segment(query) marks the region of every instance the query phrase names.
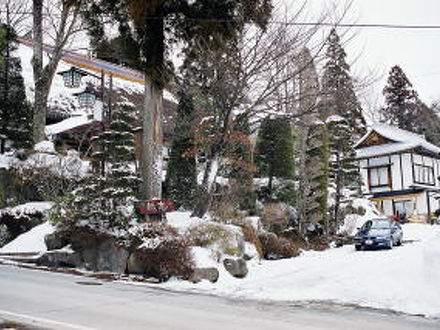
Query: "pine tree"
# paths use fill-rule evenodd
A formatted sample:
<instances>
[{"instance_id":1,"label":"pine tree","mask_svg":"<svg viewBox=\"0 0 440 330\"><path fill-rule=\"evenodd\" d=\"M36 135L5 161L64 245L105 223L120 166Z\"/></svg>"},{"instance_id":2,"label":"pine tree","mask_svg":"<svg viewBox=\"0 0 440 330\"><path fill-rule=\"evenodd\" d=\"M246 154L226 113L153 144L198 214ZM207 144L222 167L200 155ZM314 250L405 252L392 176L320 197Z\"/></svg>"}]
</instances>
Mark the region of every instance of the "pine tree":
<instances>
[{"instance_id":1,"label":"pine tree","mask_svg":"<svg viewBox=\"0 0 440 330\"><path fill-rule=\"evenodd\" d=\"M1 153L5 152L5 144L6 140L12 141L14 147L18 148L30 146L31 142L32 110L26 99L24 81L21 72L20 58L13 56L13 52L17 49L16 42L16 36L12 28L6 25L0 25L1 36L3 34L3 42L0 41L0 56L2 60L0 63L0 135L2 136L0 150Z\"/></svg>"},{"instance_id":2,"label":"pine tree","mask_svg":"<svg viewBox=\"0 0 440 330\"><path fill-rule=\"evenodd\" d=\"M97 136L93 142L96 150L93 155L94 161L105 162L104 170L90 177L74 194L71 207L73 221L86 221L88 225L96 229L125 228L133 213L133 206L136 201L139 179L134 170L134 144L132 108L125 106L113 113L113 119L109 127Z\"/></svg>"},{"instance_id":3,"label":"pine tree","mask_svg":"<svg viewBox=\"0 0 440 330\"><path fill-rule=\"evenodd\" d=\"M430 106L428 106L419 100L418 109L418 116L416 120L417 129L416 133L424 135L427 140L435 145L440 146L440 120L438 108L438 104L434 104Z\"/></svg>"},{"instance_id":4,"label":"pine tree","mask_svg":"<svg viewBox=\"0 0 440 330\"><path fill-rule=\"evenodd\" d=\"M188 90L183 89L179 94L180 98L177 110L176 123L173 138L165 185L165 195L178 207L193 208L197 192L197 184L196 161L194 153L194 108L193 97Z\"/></svg>"},{"instance_id":5,"label":"pine tree","mask_svg":"<svg viewBox=\"0 0 440 330\"><path fill-rule=\"evenodd\" d=\"M335 232L343 219L343 207L349 197L353 197L360 189L360 177L356 160L355 158L356 154L354 149L353 134L353 128L351 128L347 120L341 117L334 116L329 118L327 125L330 138L330 171L329 175L330 181L330 186L334 192L334 202L332 206L332 212L331 217L332 223L330 227L330 232Z\"/></svg>"},{"instance_id":6,"label":"pine tree","mask_svg":"<svg viewBox=\"0 0 440 330\"><path fill-rule=\"evenodd\" d=\"M324 120L331 115L338 115L347 119L350 126L354 128L354 132L358 135L364 134L366 125L362 113L362 109L355 93L352 79L350 73L350 67L346 61L346 53L340 43L340 39L335 29L332 29L329 37L327 43L326 62L324 66L324 70L322 80L322 97L320 106L321 118Z\"/></svg>"},{"instance_id":7,"label":"pine tree","mask_svg":"<svg viewBox=\"0 0 440 330\"><path fill-rule=\"evenodd\" d=\"M388 77L387 84L384 89L383 92L385 99L385 106L381 112L384 120L405 130L415 131L415 125L418 115L417 107L418 99L417 94L412 87L411 83L401 68L396 65L391 70Z\"/></svg>"},{"instance_id":8,"label":"pine tree","mask_svg":"<svg viewBox=\"0 0 440 330\"><path fill-rule=\"evenodd\" d=\"M327 203L328 197L329 155L329 148L328 133L326 127L323 122L315 121L307 125L303 125L298 128L297 144L298 154L297 176L298 180L297 204L299 219L299 232L304 235L309 225L319 223L326 229L328 228L328 207Z\"/></svg>"},{"instance_id":9,"label":"pine tree","mask_svg":"<svg viewBox=\"0 0 440 330\"><path fill-rule=\"evenodd\" d=\"M273 179L275 178L291 180L294 178L294 141L290 121L283 117L278 117L274 118L268 117L262 122L258 135L257 144L256 164L259 169L259 175L269 177L268 189L270 195L273 193Z\"/></svg>"}]
</instances>

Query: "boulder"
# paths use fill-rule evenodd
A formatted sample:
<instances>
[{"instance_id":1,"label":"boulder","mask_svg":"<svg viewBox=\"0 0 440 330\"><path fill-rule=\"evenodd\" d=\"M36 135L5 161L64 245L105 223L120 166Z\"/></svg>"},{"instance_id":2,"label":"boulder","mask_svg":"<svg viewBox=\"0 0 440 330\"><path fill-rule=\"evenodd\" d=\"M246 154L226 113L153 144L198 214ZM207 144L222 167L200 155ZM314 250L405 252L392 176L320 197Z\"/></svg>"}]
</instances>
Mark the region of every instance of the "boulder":
<instances>
[{"instance_id":1,"label":"boulder","mask_svg":"<svg viewBox=\"0 0 440 330\"><path fill-rule=\"evenodd\" d=\"M207 280L213 283L217 282L217 281L219 277L219 272L216 268L212 267L213 268L196 268L191 276L190 275L189 281L196 283L200 282L202 280Z\"/></svg>"},{"instance_id":2,"label":"boulder","mask_svg":"<svg viewBox=\"0 0 440 330\"><path fill-rule=\"evenodd\" d=\"M53 233L49 234L44 237L44 239L46 246L49 251L54 250L60 249L69 244L69 239L66 232L56 231Z\"/></svg>"},{"instance_id":3,"label":"boulder","mask_svg":"<svg viewBox=\"0 0 440 330\"><path fill-rule=\"evenodd\" d=\"M126 247L119 243L116 238L110 235L95 231L89 228L77 228L71 232L70 241L73 250L81 255L81 259L83 260L83 267L92 271L119 273L125 273L129 256L129 253Z\"/></svg>"},{"instance_id":4,"label":"boulder","mask_svg":"<svg viewBox=\"0 0 440 330\"><path fill-rule=\"evenodd\" d=\"M78 253L59 250L61 251L51 251L47 252L41 256L36 261L37 265L55 267L71 267L73 268L80 267L82 263L81 257Z\"/></svg>"},{"instance_id":5,"label":"boulder","mask_svg":"<svg viewBox=\"0 0 440 330\"><path fill-rule=\"evenodd\" d=\"M131 253L128 259L127 266L127 270L129 274L142 275L146 274L146 267L145 263L138 252L134 252L132 253Z\"/></svg>"},{"instance_id":6,"label":"boulder","mask_svg":"<svg viewBox=\"0 0 440 330\"><path fill-rule=\"evenodd\" d=\"M127 266L127 262L129 255L128 250L118 244L112 239L108 239L100 242L96 246L85 249L81 251L81 255L84 262L84 268L94 271L117 273L121 274L125 272Z\"/></svg>"},{"instance_id":7,"label":"boulder","mask_svg":"<svg viewBox=\"0 0 440 330\"><path fill-rule=\"evenodd\" d=\"M247 275L248 271L247 267L246 262L245 260L241 258L237 259L226 258L223 262L225 269L233 276L237 278L243 278Z\"/></svg>"}]
</instances>

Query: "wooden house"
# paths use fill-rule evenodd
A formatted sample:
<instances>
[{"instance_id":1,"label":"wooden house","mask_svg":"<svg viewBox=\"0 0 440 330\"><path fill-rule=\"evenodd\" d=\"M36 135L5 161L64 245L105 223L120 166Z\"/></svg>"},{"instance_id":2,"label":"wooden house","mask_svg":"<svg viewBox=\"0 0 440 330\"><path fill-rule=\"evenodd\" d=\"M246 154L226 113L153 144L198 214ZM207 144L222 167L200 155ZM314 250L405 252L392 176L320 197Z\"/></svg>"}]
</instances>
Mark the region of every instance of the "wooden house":
<instances>
[{"instance_id":1,"label":"wooden house","mask_svg":"<svg viewBox=\"0 0 440 330\"><path fill-rule=\"evenodd\" d=\"M405 218L411 221L428 221L434 212L440 208L439 200L440 194L440 148L428 142L423 136L391 126L383 124L373 126L358 142L355 146L359 169L365 188L364 195L376 203L377 208L387 216L394 216L400 218Z\"/></svg>"}]
</instances>

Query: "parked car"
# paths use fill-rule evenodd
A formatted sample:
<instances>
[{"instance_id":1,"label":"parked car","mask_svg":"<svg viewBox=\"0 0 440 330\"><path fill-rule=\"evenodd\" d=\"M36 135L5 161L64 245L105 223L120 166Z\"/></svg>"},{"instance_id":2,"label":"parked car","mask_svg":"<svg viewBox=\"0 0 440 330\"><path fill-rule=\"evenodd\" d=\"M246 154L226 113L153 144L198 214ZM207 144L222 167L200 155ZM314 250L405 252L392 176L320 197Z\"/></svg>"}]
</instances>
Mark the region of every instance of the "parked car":
<instances>
[{"instance_id":1,"label":"parked car","mask_svg":"<svg viewBox=\"0 0 440 330\"><path fill-rule=\"evenodd\" d=\"M362 250L368 248L385 248L392 249L393 246L397 246L401 245L402 241L403 234L401 226L395 221L384 218L379 218L381 219L376 219L365 222L363 226L359 229L354 238L355 246L356 250Z\"/></svg>"}]
</instances>

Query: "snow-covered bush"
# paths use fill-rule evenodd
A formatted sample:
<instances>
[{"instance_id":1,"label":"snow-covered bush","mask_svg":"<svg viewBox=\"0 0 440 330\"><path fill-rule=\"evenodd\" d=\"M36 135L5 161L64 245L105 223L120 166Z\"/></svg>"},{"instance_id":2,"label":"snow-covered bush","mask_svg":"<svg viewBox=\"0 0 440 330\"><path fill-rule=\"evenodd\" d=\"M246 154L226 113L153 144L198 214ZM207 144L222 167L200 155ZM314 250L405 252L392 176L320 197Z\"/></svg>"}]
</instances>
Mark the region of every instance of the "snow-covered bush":
<instances>
[{"instance_id":1,"label":"snow-covered bush","mask_svg":"<svg viewBox=\"0 0 440 330\"><path fill-rule=\"evenodd\" d=\"M88 168L88 163L81 160L78 153L70 149L66 155L56 153L52 142L44 141L36 145L35 152L30 155L26 160L15 163L11 169L16 179L18 184L30 186L35 188L40 198L44 200L54 200L58 197L71 192L87 174Z\"/></svg>"},{"instance_id":2,"label":"snow-covered bush","mask_svg":"<svg viewBox=\"0 0 440 330\"><path fill-rule=\"evenodd\" d=\"M286 238L280 237L273 233L264 232L266 233L260 233L259 238L262 244L264 258L270 260L275 260L285 258L290 258L298 256L300 253L298 247L294 243L294 242Z\"/></svg>"},{"instance_id":3,"label":"snow-covered bush","mask_svg":"<svg viewBox=\"0 0 440 330\"><path fill-rule=\"evenodd\" d=\"M137 225L130 229L130 242L135 251L137 258L145 267L145 271L146 275L155 277L163 281L168 279L173 276L186 279L191 275L194 268L189 241L187 238L180 235L171 227L161 222L151 222Z\"/></svg>"},{"instance_id":4,"label":"snow-covered bush","mask_svg":"<svg viewBox=\"0 0 440 330\"><path fill-rule=\"evenodd\" d=\"M41 202L36 202L34 203L30 203L19 205L15 207L9 207L0 210L0 246L5 244L14 239L21 234L44 222L49 209L52 207L53 203Z\"/></svg>"},{"instance_id":5,"label":"snow-covered bush","mask_svg":"<svg viewBox=\"0 0 440 330\"><path fill-rule=\"evenodd\" d=\"M244 243L240 228L236 227L230 226L214 222L207 222L199 224L190 227L186 235L193 245L203 247L210 247L213 251L213 257L219 261L223 255L238 256L243 255Z\"/></svg>"}]
</instances>

